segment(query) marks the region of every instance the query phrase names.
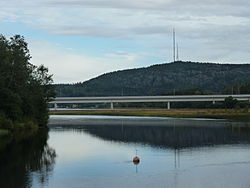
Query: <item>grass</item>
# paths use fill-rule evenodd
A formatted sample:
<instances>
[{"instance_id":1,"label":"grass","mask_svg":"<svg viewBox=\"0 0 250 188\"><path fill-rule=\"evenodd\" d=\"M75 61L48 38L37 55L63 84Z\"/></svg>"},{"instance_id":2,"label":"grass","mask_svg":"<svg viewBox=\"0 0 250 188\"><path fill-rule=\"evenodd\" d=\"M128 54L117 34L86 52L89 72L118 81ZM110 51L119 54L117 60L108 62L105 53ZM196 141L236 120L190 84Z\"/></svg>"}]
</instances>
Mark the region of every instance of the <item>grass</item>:
<instances>
[{"instance_id":1,"label":"grass","mask_svg":"<svg viewBox=\"0 0 250 188\"><path fill-rule=\"evenodd\" d=\"M33 135L37 132L39 127L37 125L30 121L26 121L25 123L12 123L10 127L7 126L3 127L0 128L0 151L3 149L11 142L12 142L14 138L16 142L17 141L24 139Z\"/></svg>"},{"instance_id":2,"label":"grass","mask_svg":"<svg viewBox=\"0 0 250 188\"><path fill-rule=\"evenodd\" d=\"M166 110L162 109L132 109L130 110L83 110L71 111L73 110L67 111L50 111L50 115L103 115L124 116L143 116L162 117L166 117L187 118L205 118L226 119L249 120L250 120L250 113L248 110L244 109L226 109L228 110L222 109L187 109L189 110L179 109Z\"/></svg>"},{"instance_id":3,"label":"grass","mask_svg":"<svg viewBox=\"0 0 250 188\"><path fill-rule=\"evenodd\" d=\"M38 125L31 121L18 122L14 122L8 119L2 118L0 120L0 137L5 137L5 136L9 137L14 136L12 135L16 133L27 132L34 132L38 131L39 128Z\"/></svg>"}]
</instances>

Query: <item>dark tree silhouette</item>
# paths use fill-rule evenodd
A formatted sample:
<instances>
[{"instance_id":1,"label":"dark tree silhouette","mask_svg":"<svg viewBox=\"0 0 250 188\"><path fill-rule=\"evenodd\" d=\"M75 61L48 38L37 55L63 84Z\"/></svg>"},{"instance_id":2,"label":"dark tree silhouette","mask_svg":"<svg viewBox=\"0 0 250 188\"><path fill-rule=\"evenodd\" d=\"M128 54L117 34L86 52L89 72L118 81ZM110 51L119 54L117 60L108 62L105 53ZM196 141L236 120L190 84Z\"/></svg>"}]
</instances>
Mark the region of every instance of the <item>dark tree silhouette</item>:
<instances>
[{"instance_id":1,"label":"dark tree silhouette","mask_svg":"<svg viewBox=\"0 0 250 188\"><path fill-rule=\"evenodd\" d=\"M37 67L30 63L31 56L29 52L28 45L25 41L23 37L19 35L15 35L8 40L4 36L0 35L0 128L4 126L8 127L5 120L7 119L10 123L9 128L11 128L11 123L24 122L30 121L41 126L45 125L47 121L48 117L47 104L54 96L52 84L52 75L48 75L48 69L42 65Z\"/></svg>"}]
</instances>

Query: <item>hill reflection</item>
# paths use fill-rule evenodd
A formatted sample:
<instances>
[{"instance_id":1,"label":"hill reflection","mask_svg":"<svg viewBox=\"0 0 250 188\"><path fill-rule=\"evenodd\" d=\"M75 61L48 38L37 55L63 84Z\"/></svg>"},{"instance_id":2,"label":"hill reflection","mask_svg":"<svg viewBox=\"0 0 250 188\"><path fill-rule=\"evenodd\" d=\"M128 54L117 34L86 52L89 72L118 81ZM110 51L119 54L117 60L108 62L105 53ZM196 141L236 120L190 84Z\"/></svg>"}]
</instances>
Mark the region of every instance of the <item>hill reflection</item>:
<instances>
[{"instance_id":1,"label":"hill reflection","mask_svg":"<svg viewBox=\"0 0 250 188\"><path fill-rule=\"evenodd\" d=\"M52 131L62 131L71 129L78 132L84 131L84 132L105 140L120 142L130 143L130 142L150 145L158 147L163 147L176 149L177 148L182 148L195 147L217 145L250 143L250 128L248 125L244 125L238 122L237 125L228 123L223 126L216 126L216 121L214 126L194 126L190 125L184 126L170 126L154 125L148 126L139 125L138 122L134 125L130 124L129 125L121 123L119 124L105 125L100 123L95 125L93 122L89 125L85 124L81 125L64 125L59 129L52 128ZM54 126L52 127L60 127L60 125Z\"/></svg>"}]
</instances>

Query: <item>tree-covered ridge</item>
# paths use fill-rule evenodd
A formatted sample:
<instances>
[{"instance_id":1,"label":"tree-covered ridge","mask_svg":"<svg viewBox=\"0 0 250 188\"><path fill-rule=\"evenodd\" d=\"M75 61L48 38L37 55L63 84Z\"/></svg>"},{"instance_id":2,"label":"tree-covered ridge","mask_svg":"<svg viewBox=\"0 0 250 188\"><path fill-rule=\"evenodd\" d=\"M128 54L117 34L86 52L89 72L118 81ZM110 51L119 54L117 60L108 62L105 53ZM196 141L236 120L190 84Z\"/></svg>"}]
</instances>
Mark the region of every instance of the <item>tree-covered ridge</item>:
<instances>
[{"instance_id":1,"label":"tree-covered ridge","mask_svg":"<svg viewBox=\"0 0 250 188\"><path fill-rule=\"evenodd\" d=\"M48 103L54 95L52 83L52 75L48 75L48 69L42 65L37 67L33 65L29 62L31 58L27 44L22 36L18 35L11 37L8 41L4 36L0 35L0 128L10 128L14 126L14 124L25 126L24 124L28 122L34 124L45 125L48 119L48 112L47 105Z\"/></svg>"},{"instance_id":2,"label":"tree-covered ridge","mask_svg":"<svg viewBox=\"0 0 250 188\"><path fill-rule=\"evenodd\" d=\"M143 68L125 70L108 73L102 75L85 82L73 84L62 84L56 85L56 91L59 96L108 96L131 95L162 95L185 90L196 89L212 93L223 93L224 89L238 83L245 83L250 82L250 64L225 64L205 63L187 62L179 61L177 62L154 65L149 67Z\"/></svg>"}]
</instances>

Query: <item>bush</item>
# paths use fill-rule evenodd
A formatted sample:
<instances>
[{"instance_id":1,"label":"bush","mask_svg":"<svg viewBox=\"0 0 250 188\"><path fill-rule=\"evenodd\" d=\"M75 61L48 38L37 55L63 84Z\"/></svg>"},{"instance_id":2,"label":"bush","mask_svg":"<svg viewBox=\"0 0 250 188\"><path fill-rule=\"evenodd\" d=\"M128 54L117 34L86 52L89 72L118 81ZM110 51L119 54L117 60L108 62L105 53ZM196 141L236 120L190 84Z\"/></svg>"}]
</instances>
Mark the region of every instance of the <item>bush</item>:
<instances>
[{"instance_id":1,"label":"bush","mask_svg":"<svg viewBox=\"0 0 250 188\"><path fill-rule=\"evenodd\" d=\"M0 114L0 128L5 129L12 130L14 126L13 122L9 119L8 119L2 114Z\"/></svg>"},{"instance_id":2,"label":"bush","mask_svg":"<svg viewBox=\"0 0 250 188\"><path fill-rule=\"evenodd\" d=\"M0 128L0 137L5 136L9 134L9 131L7 130L1 130ZM1 148L1 147L0 146L0 148Z\"/></svg>"},{"instance_id":3,"label":"bush","mask_svg":"<svg viewBox=\"0 0 250 188\"><path fill-rule=\"evenodd\" d=\"M238 103L238 100L233 98L232 96L228 96L230 97L226 97L224 101L224 105L226 109L231 109L236 107Z\"/></svg>"}]
</instances>

